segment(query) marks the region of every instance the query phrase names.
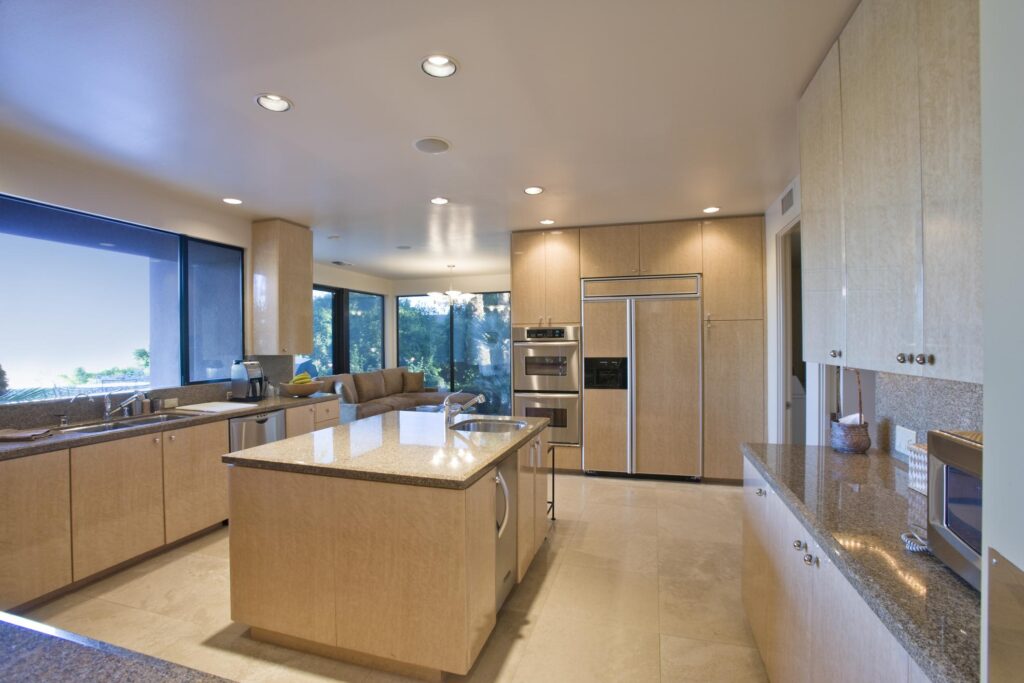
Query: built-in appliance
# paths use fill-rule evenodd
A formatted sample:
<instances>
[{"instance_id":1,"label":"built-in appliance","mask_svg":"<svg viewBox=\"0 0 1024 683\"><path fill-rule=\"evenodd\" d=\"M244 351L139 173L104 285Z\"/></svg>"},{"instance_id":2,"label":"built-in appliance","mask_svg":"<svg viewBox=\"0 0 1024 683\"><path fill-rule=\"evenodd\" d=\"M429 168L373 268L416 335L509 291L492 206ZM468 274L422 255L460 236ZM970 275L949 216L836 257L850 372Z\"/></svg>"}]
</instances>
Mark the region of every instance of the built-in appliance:
<instances>
[{"instance_id":1,"label":"built-in appliance","mask_svg":"<svg viewBox=\"0 0 1024 683\"><path fill-rule=\"evenodd\" d=\"M551 419L550 439L552 443L580 445L580 325L541 327L517 326L512 329L513 353L513 411L516 416L547 417Z\"/></svg>"},{"instance_id":2,"label":"built-in appliance","mask_svg":"<svg viewBox=\"0 0 1024 683\"><path fill-rule=\"evenodd\" d=\"M702 367L701 280L699 275L586 279L582 280L584 385L582 438L584 469L591 472L702 477Z\"/></svg>"},{"instance_id":3,"label":"built-in appliance","mask_svg":"<svg viewBox=\"0 0 1024 683\"><path fill-rule=\"evenodd\" d=\"M518 456L514 453L498 464L495 480L496 491L495 506L495 520L497 537L495 571L496 608L500 609L516 582L517 547L516 543L517 527L517 486L518 478L517 474Z\"/></svg>"},{"instance_id":4,"label":"built-in appliance","mask_svg":"<svg viewBox=\"0 0 1024 683\"><path fill-rule=\"evenodd\" d=\"M267 382L261 363L253 360L236 360L232 366L231 373L231 400L254 402L262 400L266 392Z\"/></svg>"},{"instance_id":5,"label":"built-in appliance","mask_svg":"<svg viewBox=\"0 0 1024 683\"><path fill-rule=\"evenodd\" d=\"M281 440L286 437L284 412L279 410L229 419L229 451L233 452Z\"/></svg>"},{"instance_id":6,"label":"built-in appliance","mask_svg":"<svg viewBox=\"0 0 1024 683\"><path fill-rule=\"evenodd\" d=\"M983 438L980 432L930 431L928 435L929 482L928 493L928 545L935 556L976 589L980 589L982 536L982 464Z\"/></svg>"}]
</instances>

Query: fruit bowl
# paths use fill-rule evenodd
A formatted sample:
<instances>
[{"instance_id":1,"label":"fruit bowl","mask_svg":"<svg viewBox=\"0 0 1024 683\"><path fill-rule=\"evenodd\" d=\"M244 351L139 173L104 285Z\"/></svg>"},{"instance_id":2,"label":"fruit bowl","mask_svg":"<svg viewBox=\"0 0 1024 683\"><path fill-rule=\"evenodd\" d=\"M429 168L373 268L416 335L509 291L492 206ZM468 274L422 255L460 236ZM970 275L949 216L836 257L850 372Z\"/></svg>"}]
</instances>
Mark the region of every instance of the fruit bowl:
<instances>
[{"instance_id":1,"label":"fruit bowl","mask_svg":"<svg viewBox=\"0 0 1024 683\"><path fill-rule=\"evenodd\" d=\"M324 382L316 381L302 384L282 383L279 385L282 391L287 394L296 397L305 397L322 390Z\"/></svg>"}]
</instances>

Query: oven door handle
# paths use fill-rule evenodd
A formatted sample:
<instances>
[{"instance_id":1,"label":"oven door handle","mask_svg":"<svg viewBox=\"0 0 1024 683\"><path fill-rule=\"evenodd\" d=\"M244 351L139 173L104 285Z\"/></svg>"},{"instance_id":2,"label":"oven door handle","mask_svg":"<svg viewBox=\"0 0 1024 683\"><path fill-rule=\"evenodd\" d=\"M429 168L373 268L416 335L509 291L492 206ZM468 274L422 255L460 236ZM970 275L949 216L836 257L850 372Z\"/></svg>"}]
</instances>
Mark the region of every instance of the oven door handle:
<instances>
[{"instance_id":1,"label":"oven door handle","mask_svg":"<svg viewBox=\"0 0 1024 683\"><path fill-rule=\"evenodd\" d=\"M536 341L519 341L517 342L513 342L513 345L519 347L538 347L536 348L551 347L566 346L579 347L579 341L538 342Z\"/></svg>"},{"instance_id":2,"label":"oven door handle","mask_svg":"<svg viewBox=\"0 0 1024 683\"><path fill-rule=\"evenodd\" d=\"M555 399L574 399L579 398L580 394L576 392L568 393L528 392L514 392L514 398L542 399L546 398Z\"/></svg>"}]
</instances>

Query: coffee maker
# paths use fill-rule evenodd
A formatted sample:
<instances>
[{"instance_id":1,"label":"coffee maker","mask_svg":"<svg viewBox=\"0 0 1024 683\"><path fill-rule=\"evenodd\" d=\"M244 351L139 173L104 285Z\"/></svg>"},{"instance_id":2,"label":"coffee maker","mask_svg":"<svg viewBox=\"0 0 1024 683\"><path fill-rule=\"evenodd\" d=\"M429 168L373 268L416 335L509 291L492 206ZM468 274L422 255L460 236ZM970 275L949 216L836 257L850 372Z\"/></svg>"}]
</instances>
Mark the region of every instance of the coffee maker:
<instances>
[{"instance_id":1,"label":"coffee maker","mask_svg":"<svg viewBox=\"0 0 1024 683\"><path fill-rule=\"evenodd\" d=\"M259 361L249 360L235 360L231 370L231 386L232 400L238 401L255 402L263 400L267 386L267 381L262 367Z\"/></svg>"}]
</instances>

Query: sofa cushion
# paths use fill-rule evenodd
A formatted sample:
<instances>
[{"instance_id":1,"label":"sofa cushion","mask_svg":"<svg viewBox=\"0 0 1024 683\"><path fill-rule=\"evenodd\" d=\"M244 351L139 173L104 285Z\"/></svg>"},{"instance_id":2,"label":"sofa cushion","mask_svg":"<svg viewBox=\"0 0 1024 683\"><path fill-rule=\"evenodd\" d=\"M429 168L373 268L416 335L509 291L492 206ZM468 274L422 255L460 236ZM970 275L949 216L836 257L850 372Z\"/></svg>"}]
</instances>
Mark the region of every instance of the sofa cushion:
<instances>
[{"instance_id":1,"label":"sofa cushion","mask_svg":"<svg viewBox=\"0 0 1024 683\"><path fill-rule=\"evenodd\" d=\"M417 405L437 405L442 403L446 394L437 392L422 392L408 392L403 394L404 397L413 399Z\"/></svg>"},{"instance_id":2,"label":"sofa cushion","mask_svg":"<svg viewBox=\"0 0 1024 683\"><path fill-rule=\"evenodd\" d=\"M416 400L400 393L399 395L389 396L377 400L387 404L394 410L409 410L415 408L417 404Z\"/></svg>"},{"instance_id":3,"label":"sofa cushion","mask_svg":"<svg viewBox=\"0 0 1024 683\"><path fill-rule=\"evenodd\" d=\"M389 368L382 371L384 383L384 395L388 396L401 393L403 389L403 374L404 368Z\"/></svg>"},{"instance_id":4,"label":"sofa cushion","mask_svg":"<svg viewBox=\"0 0 1024 683\"><path fill-rule=\"evenodd\" d=\"M403 374L403 392L424 392L424 373L405 370Z\"/></svg>"},{"instance_id":5,"label":"sofa cushion","mask_svg":"<svg viewBox=\"0 0 1024 683\"><path fill-rule=\"evenodd\" d=\"M339 393L343 403L349 404L358 403L358 395L352 374L337 374L317 377L316 380L324 382L324 391L332 393ZM340 391L335 390L335 383L340 383Z\"/></svg>"},{"instance_id":6,"label":"sofa cushion","mask_svg":"<svg viewBox=\"0 0 1024 683\"><path fill-rule=\"evenodd\" d=\"M386 413L391 411L392 407L385 403L380 399L376 399L370 401L364 402L357 405L357 418L361 419Z\"/></svg>"},{"instance_id":7,"label":"sofa cushion","mask_svg":"<svg viewBox=\"0 0 1024 683\"><path fill-rule=\"evenodd\" d=\"M383 397L385 394L385 386L383 373L379 371L359 373L352 374L360 403L362 403Z\"/></svg>"}]
</instances>

